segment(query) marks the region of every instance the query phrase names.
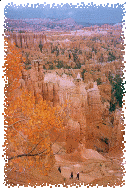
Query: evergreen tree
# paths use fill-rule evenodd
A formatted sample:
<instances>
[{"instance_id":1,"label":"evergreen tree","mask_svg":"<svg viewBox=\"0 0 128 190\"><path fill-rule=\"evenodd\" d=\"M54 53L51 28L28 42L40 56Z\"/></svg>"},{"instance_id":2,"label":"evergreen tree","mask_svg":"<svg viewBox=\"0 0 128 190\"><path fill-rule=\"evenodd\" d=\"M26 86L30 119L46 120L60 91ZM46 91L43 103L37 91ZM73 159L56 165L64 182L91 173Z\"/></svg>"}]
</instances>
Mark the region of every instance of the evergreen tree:
<instances>
[{"instance_id":1,"label":"evergreen tree","mask_svg":"<svg viewBox=\"0 0 128 190\"><path fill-rule=\"evenodd\" d=\"M109 75L109 80L112 86L111 100L110 103L110 111L114 111L116 108L116 106L122 107L122 103L123 95L126 91L125 90L123 80L120 76L121 75L117 75L117 73L114 79L113 76Z\"/></svg>"}]
</instances>

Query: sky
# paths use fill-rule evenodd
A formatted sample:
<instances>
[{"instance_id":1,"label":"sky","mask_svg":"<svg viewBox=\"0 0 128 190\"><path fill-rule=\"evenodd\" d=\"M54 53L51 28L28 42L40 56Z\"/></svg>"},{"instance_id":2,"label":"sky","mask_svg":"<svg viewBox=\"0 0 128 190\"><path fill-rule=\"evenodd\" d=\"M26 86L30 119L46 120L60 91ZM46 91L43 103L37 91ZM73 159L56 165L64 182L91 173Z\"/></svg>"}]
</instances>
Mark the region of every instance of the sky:
<instances>
[{"instance_id":1,"label":"sky","mask_svg":"<svg viewBox=\"0 0 128 190\"><path fill-rule=\"evenodd\" d=\"M108 5L104 7L102 5L97 7L93 7L96 5L90 4L93 6L84 6L84 2L82 8L78 7L79 8L74 8L77 6L69 5L68 3L64 5L61 7L60 5L54 6L50 8L50 5L46 5L45 3L40 5L35 3L34 7L28 7L28 5L24 7L24 6L21 5L17 7L11 3L11 5L5 7L5 14L6 18L16 19L35 18L54 18L58 19L73 18L76 22L93 23L121 23L123 18L124 13L122 7L123 7L123 3L122 5L116 4L114 4L114 8L112 7L108 7ZM37 4L38 5L38 7L36 8ZM116 7L117 5L117 9Z\"/></svg>"}]
</instances>

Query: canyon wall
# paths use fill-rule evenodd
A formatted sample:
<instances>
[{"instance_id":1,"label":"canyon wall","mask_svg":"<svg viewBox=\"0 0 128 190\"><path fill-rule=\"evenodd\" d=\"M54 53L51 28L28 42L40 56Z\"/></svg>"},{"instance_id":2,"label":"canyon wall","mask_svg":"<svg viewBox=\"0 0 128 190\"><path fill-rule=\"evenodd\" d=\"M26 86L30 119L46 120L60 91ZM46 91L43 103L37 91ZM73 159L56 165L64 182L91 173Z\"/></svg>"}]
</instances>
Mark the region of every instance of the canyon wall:
<instances>
[{"instance_id":1,"label":"canyon wall","mask_svg":"<svg viewBox=\"0 0 128 190\"><path fill-rule=\"evenodd\" d=\"M116 146L120 146L122 141L122 135L121 131L122 127L120 116L121 112L117 110L114 113L112 122L109 111L109 100L103 103L101 100L101 94L96 82L92 82L84 83L81 78L79 74L75 75L75 78L64 73L60 75L55 72L57 71L44 71L42 66L37 62L35 62L30 70L27 71L25 70L22 71L22 79L20 80L21 88L24 87L31 91L36 96L37 92L42 95L43 100L50 101L51 106L61 106L66 115L64 123L65 131L63 136L63 140L66 141L66 149L68 153L72 152L78 148L79 144L83 144L87 148L91 148L96 150L99 152L107 152L111 149Z\"/></svg>"},{"instance_id":2,"label":"canyon wall","mask_svg":"<svg viewBox=\"0 0 128 190\"><path fill-rule=\"evenodd\" d=\"M42 47L44 43L45 45L47 41L46 36L45 34L40 33L36 33L28 32L30 33L25 32L27 33L9 33L10 39L11 39L11 43L15 43L17 47L18 46L20 48L36 49L39 48L39 44L42 44Z\"/></svg>"}]
</instances>

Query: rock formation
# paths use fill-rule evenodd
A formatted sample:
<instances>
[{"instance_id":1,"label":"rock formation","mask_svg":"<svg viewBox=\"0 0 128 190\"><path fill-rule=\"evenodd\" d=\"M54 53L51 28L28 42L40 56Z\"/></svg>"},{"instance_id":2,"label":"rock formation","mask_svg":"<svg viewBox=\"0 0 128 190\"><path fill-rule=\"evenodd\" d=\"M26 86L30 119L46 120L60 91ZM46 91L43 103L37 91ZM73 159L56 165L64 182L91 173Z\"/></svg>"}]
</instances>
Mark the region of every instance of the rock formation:
<instances>
[{"instance_id":1,"label":"rock formation","mask_svg":"<svg viewBox=\"0 0 128 190\"><path fill-rule=\"evenodd\" d=\"M22 79L20 79L20 88L24 87L31 91L36 96L37 93L41 94L43 99L50 102L52 106L62 106L62 111L66 113L64 124L65 130L65 134L63 134L63 138L66 142L66 151L69 153L74 151L81 143L84 147L97 150L99 152L106 152L113 147L120 145L122 140L122 135L121 131L122 127L120 117L121 112L117 110L113 116L113 122L110 116L109 109L109 97L111 89L107 88L105 92L98 87L96 82L84 83L79 73L79 70L74 72L75 71L71 70L75 78L67 74L63 69L59 70L57 75L57 70L49 71L44 71L41 62L36 59L32 64L32 68L28 70L22 70ZM102 98L106 92L105 100L104 102Z\"/></svg>"},{"instance_id":2,"label":"rock formation","mask_svg":"<svg viewBox=\"0 0 128 190\"><path fill-rule=\"evenodd\" d=\"M102 106L101 99L98 87L97 88L97 84L95 81L93 84L93 88L88 89L87 91L88 99L87 97L88 107L88 113L87 115L88 125L97 125L101 122L102 118Z\"/></svg>"},{"instance_id":3,"label":"rock formation","mask_svg":"<svg viewBox=\"0 0 128 190\"><path fill-rule=\"evenodd\" d=\"M80 123L79 125L78 121L74 121L73 119L69 119L66 127L66 149L67 153L71 153L72 152L76 149L78 148L80 137Z\"/></svg>"},{"instance_id":4,"label":"rock formation","mask_svg":"<svg viewBox=\"0 0 128 190\"><path fill-rule=\"evenodd\" d=\"M123 118L121 116L121 109L117 109L114 114L114 118L112 131L112 135L110 147L111 149L116 148L122 147L123 143L122 144L123 138L123 132L124 128L123 123Z\"/></svg>"},{"instance_id":5,"label":"rock formation","mask_svg":"<svg viewBox=\"0 0 128 190\"><path fill-rule=\"evenodd\" d=\"M42 44L42 46L47 42L46 35L41 33L31 33L33 32L29 33L31 32L27 33L27 32L25 33L10 33L9 36L10 34L11 43L15 43L16 45L17 46L21 48L25 48L26 50L26 48L33 49L31 48L35 49L39 48L39 44Z\"/></svg>"}]
</instances>

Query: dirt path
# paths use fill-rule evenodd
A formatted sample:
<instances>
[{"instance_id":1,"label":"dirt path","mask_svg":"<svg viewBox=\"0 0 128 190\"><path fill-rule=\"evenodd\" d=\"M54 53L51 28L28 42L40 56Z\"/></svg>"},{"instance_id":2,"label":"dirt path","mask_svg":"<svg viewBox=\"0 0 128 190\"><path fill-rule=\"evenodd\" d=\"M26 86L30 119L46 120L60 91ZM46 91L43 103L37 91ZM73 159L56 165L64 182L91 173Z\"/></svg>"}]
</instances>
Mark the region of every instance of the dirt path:
<instances>
[{"instance_id":1,"label":"dirt path","mask_svg":"<svg viewBox=\"0 0 128 190\"><path fill-rule=\"evenodd\" d=\"M110 157L110 155L98 155L99 153L92 150L87 150L86 152L88 159L85 159L85 157L81 158L80 154L78 152L73 154L66 154L64 150L59 154L55 155L55 160L56 160L55 164L48 175L49 176L44 176L39 173L37 167L37 170L33 170L33 172L29 173L26 171L21 173L15 172L11 172L8 176L8 184L12 184L16 185L18 184L27 186L29 181L31 181L30 186L35 186L36 182L38 187L38 185L47 184L55 185L61 184L66 186L69 185L71 186L83 184L85 185L89 184L91 186L95 186L96 184L105 186L112 186L116 185L118 186L122 184L123 172L123 168L121 168L121 161L120 156L116 157L117 156ZM77 172L79 172L80 176L79 180L77 179L76 178ZM72 171L73 173L73 179L70 179L70 175ZM61 173L57 170L60 165L61 167ZM58 149L61 147L57 147Z\"/></svg>"},{"instance_id":2,"label":"dirt path","mask_svg":"<svg viewBox=\"0 0 128 190\"><path fill-rule=\"evenodd\" d=\"M121 163L120 159L114 158L108 158L104 160L92 159L87 159L83 162L76 162L78 161L73 162L63 158L65 156L57 155L56 156L56 162L55 167L61 166L61 174L60 174L63 178L66 185L73 184L75 183L76 184L82 183L87 184L93 184L100 183L98 184L104 183L101 185L107 185L105 184L112 186L116 183L116 184L120 184L122 183L123 169L121 169ZM80 174L80 179L78 180L77 181L76 177L78 171ZM71 172L73 172L74 176L74 178L69 180Z\"/></svg>"}]
</instances>

